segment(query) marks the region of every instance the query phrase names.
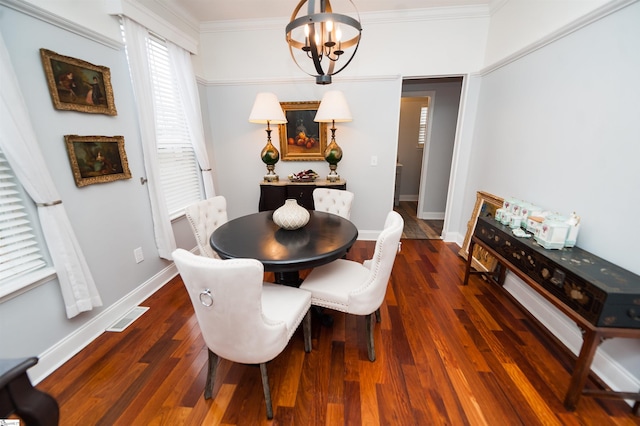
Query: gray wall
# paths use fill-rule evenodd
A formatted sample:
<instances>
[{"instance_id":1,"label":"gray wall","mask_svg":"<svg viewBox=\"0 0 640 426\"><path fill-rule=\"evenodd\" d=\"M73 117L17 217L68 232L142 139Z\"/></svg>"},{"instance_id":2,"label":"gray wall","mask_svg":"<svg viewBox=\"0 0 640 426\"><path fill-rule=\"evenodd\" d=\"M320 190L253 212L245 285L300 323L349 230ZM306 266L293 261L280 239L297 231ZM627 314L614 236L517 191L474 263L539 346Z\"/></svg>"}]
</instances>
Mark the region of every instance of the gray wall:
<instances>
[{"instance_id":1,"label":"gray wall","mask_svg":"<svg viewBox=\"0 0 640 426\"><path fill-rule=\"evenodd\" d=\"M640 238L640 229L630 220L622 219L627 213L640 211L640 102L640 2L627 7L499 68L485 73L475 82L480 86L466 190L464 210L471 214L476 191L482 190L505 197L517 197L565 214L575 211L582 219L578 246L633 272L640 275L640 257L637 242ZM510 275L506 286L556 331L571 330L570 345L575 351L580 342L579 330L556 311L529 294L518 279ZM610 339L601 345L599 353L616 360L629 372L627 390L637 389L640 378L640 340ZM613 369L606 367L604 356L594 363L601 372Z\"/></svg>"},{"instance_id":2,"label":"gray wall","mask_svg":"<svg viewBox=\"0 0 640 426\"><path fill-rule=\"evenodd\" d=\"M392 209L398 122L400 103L401 80L398 76L373 80L354 80L333 83L329 88L343 91L348 102L353 118L352 122L336 124L336 141L343 149L343 157L336 170L347 183L347 188L356 194L350 218L358 226L360 239L374 239L384 224L386 213ZM218 181L217 191L231 200L228 206L230 218L258 211L259 184L266 169L260 158L260 153L266 142L265 126L247 122L257 91L271 91L277 94L281 102L320 100L326 88L308 80L294 84L286 84L264 81L259 84L230 84L210 85L206 90L209 107L209 120L215 156L214 165ZM287 179L288 174L311 168L325 178L329 171L326 161L279 161L275 169L281 179ZM279 149L279 134L276 129L272 133L272 140ZM379 160L377 166L371 166L371 156L376 156ZM368 108L372 103L380 106L374 109Z\"/></svg>"},{"instance_id":3,"label":"gray wall","mask_svg":"<svg viewBox=\"0 0 640 426\"><path fill-rule=\"evenodd\" d=\"M0 357L51 356L33 369L48 370L61 360L55 353L59 349L63 358L75 349L55 347L71 337L75 345L84 343L105 329L100 320L111 322L122 310L127 311L131 306L118 307L124 298L130 297L129 303L137 303L166 280L162 273L171 274L172 264L159 258L155 247L147 187L140 184L140 177L145 175L134 101L124 48L115 44L106 44L77 35L59 27L0 5L0 29L8 49L40 146L100 293L104 306L67 320L57 280L50 281L14 298L1 302L0 310ZM39 53L40 47L110 68L117 116L55 110L51 101ZM64 141L65 134L113 136L123 135L132 179L92 185L80 188L75 185ZM196 245L183 220L173 225L178 228L178 242L190 250ZM145 260L137 265L132 251L139 246L143 249ZM111 308L111 319L106 313Z\"/></svg>"}]
</instances>

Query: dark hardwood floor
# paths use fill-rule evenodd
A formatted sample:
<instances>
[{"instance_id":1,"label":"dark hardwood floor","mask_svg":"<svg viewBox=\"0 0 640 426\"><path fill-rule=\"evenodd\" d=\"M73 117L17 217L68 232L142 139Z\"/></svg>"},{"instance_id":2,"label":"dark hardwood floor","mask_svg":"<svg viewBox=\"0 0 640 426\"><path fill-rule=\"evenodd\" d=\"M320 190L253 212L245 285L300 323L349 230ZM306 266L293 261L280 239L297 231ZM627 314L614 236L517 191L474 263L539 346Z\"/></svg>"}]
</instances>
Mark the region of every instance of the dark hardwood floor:
<instances>
[{"instance_id":1,"label":"dark hardwood floor","mask_svg":"<svg viewBox=\"0 0 640 426\"><path fill-rule=\"evenodd\" d=\"M402 236L403 239L440 239L442 232L444 220L430 220L418 219L416 214L417 210L417 202L413 201L400 201L399 206L395 206L394 210L399 213L403 217L405 224Z\"/></svg>"},{"instance_id":2,"label":"dark hardwood floor","mask_svg":"<svg viewBox=\"0 0 640 426\"><path fill-rule=\"evenodd\" d=\"M398 254L385 301L381 309L382 321L375 329L376 363L367 361L365 318L333 312L334 324L329 328L313 323L313 351L305 354L300 329L282 354L268 364L275 418L267 422L259 368L222 361L218 370L215 399L205 400L203 394L206 374L207 352L181 278L177 277L142 304L151 308L122 333L106 332L37 386L55 397L61 406L61 425L254 425L258 424L301 425L639 425L640 421L623 401L582 397L575 412L567 411L561 404L570 379L573 359L535 326L502 292L474 275L466 287L461 286L465 262L457 255L459 246L437 240L403 240L402 251ZM347 256L358 261L371 257L375 242L358 241Z\"/></svg>"}]
</instances>

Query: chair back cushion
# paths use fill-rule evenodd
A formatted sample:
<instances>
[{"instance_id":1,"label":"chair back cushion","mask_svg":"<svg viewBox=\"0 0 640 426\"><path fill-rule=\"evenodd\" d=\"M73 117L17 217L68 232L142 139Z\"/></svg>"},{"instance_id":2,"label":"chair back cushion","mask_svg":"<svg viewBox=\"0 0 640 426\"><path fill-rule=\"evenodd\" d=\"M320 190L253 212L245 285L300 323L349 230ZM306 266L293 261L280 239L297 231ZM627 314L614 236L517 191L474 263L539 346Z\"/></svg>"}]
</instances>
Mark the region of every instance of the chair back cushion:
<instances>
[{"instance_id":1,"label":"chair back cushion","mask_svg":"<svg viewBox=\"0 0 640 426\"><path fill-rule=\"evenodd\" d=\"M348 191L328 188L317 188L312 192L314 203L314 210L332 213L343 217L344 218L349 219L353 200L354 198L354 193Z\"/></svg>"},{"instance_id":2,"label":"chair back cushion","mask_svg":"<svg viewBox=\"0 0 640 426\"><path fill-rule=\"evenodd\" d=\"M210 247L209 239L214 230L228 221L226 200L224 196L217 196L193 204L185 208L185 213L196 240L196 242L202 256L219 258L218 254Z\"/></svg>"},{"instance_id":3,"label":"chair back cushion","mask_svg":"<svg viewBox=\"0 0 640 426\"><path fill-rule=\"evenodd\" d=\"M357 289L350 293L349 298L349 313L360 315L367 315L373 312L381 306L385 296L386 290L398 249L401 236L404 225L404 221L399 213L392 211L387 215L384 228L377 239L373 256L371 260L366 262L366 265L370 270L368 279Z\"/></svg>"},{"instance_id":4,"label":"chair back cushion","mask_svg":"<svg viewBox=\"0 0 640 426\"><path fill-rule=\"evenodd\" d=\"M262 307L263 265L255 259L235 259L223 260L199 256L182 249L178 249L171 254L191 299L204 340L209 349L220 357L239 363L256 364L269 361L279 354L286 345L289 337L287 327L284 321L275 321L265 318Z\"/></svg>"}]
</instances>

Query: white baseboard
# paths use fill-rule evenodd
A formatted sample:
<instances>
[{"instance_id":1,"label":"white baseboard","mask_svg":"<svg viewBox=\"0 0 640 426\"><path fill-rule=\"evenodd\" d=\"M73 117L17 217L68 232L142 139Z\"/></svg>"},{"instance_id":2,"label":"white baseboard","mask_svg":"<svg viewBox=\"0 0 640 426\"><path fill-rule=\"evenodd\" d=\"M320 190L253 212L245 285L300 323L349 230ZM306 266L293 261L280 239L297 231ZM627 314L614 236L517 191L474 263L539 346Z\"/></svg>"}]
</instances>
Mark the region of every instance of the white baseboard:
<instances>
[{"instance_id":1,"label":"white baseboard","mask_svg":"<svg viewBox=\"0 0 640 426\"><path fill-rule=\"evenodd\" d=\"M458 232L451 232L445 231L442 236L443 241L448 243L451 242L456 243L461 248L464 240L464 235L463 235Z\"/></svg>"},{"instance_id":2,"label":"white baseboard","mask_svg":"<svg viewBox=\"0 0 640 426\"><path fill-rule=\"evenodd\" d=\"M410 195L402 195L402 193L399 197L399 200L402 201L417 202L418 200L418 194Z\"/></svg>"},{"instance_id":3,"label":"white baseboard","mask_svg":"<svg viewBox=\"0 0 640 426\"><path fill-rule=\"evenodd\" d=\"M83 349L104 332L116 320L149 297L179 273L173 263L164 269L92 319L64 339L58 342L39 356L38 364L29 369L28 374L33 384L37 384Z\"/></svg>"},{"instance_id":4,"label":"white baseboard","mask_svg":"<svg viewBox=\"0 0 640 426\"><path fill-rule=\"evenodd\" d=\"M373 241L377 240L378 237L381 231L381 230L376 231L370 230L358 230L358 235L357 240L368 241Z\"/></svg>"},{"instance_id":5,"label":"white baseboard","mask_svg":"<svg viewBox=\"0 0 640 426\"><path fill-rule=\"evenodd\" d=\"M418 212L417 216L419 219L426 220L444 220L445 214L444 212L421 212L423 213Z\"/></svg>"}]
</instances>

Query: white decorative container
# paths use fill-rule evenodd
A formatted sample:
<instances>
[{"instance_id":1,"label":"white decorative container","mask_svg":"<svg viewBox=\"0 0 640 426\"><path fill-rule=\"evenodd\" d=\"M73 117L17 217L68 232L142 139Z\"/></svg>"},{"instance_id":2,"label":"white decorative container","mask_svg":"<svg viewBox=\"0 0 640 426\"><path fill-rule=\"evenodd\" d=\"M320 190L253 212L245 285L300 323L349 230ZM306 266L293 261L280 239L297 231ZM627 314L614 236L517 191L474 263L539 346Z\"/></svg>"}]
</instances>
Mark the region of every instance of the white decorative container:
<instances>
[{"instance_id":1,"label":"white decorative container","mask_svg":"<svg viewBox=\"0 0 640 426\"><path fill-rule=\"evenodd\" d=\"M509 226L513 229L522 227L521 226L521 224L523 220L523 216L513 214L511 217L509 224Z\"/></svg>"},{"instance_id":2,"label":"white decorative container","mask_svg":"<svg viewBox=\"0 0 640 426\"><path fill-rule=\"evenodd\" d=\"M308 223L310 216L309 212L303 207L297 204L296 199L287 199L284 205L274 211L272 218L273 220L281 229L292 230L298 229L304 226Z\"/></svg>"},{"instance_id":3,"label":"white decorative container","mask_svg":"<svg viewBox=\"0 0 640 426\"><path fill-rule=\"evenodd\" d=\"M562 249L565 245L565 241L569 230L569 226L567 223L551 219L545 219L541 226L538 229L534 237L537 242L546 249Z\"/></svg>"},{"instance_id":4,"label":"white decorative container","mask_svg":"<svg viewBox=\"0 0 640 426\"><path fill-rule=\"evenodd\" d=\"M507 211L511 213L513 213L514 206L519 203L520 203L520 200L515 198L509 198L504 200L503 204L503 208Z\"/></svg>"},{"instance_id":5,"label":"white decorative container","mask_svg":"<svg viewBox=\"0 0 640 426\"><path fill-rule=\"evenodd\" d=\"M513 215L511 212L507 211L506 211L502 213L501 218L501 223L506 226L507 226L510 224L511 218Z\"/></svg>"},{"instance_id":6,"label":"white decorative container","mask_svg":"<svg viewBox=\"0 0 640 426\"><path fill-rule=\"evenodd\" d=\"M569 226L568 235L565 242L565 247L573 247L575 246L580 226L580 218L574 211L566 222Z\"/></svg>"}]
</instances>

